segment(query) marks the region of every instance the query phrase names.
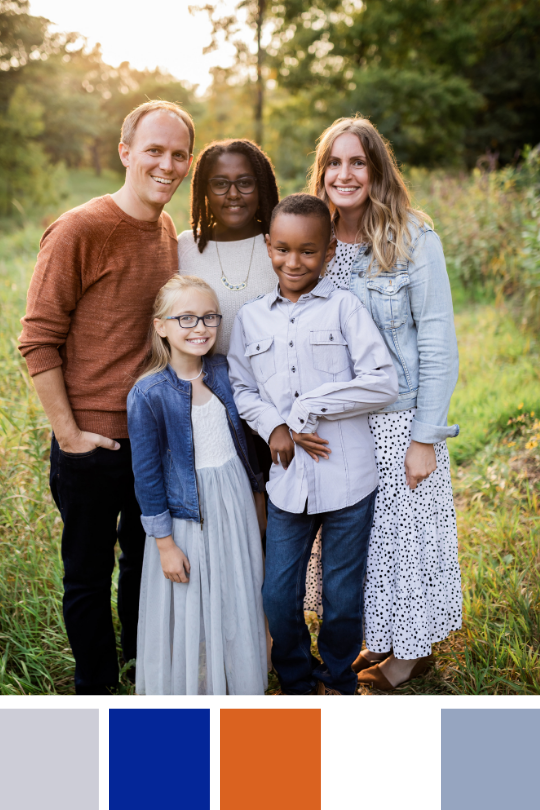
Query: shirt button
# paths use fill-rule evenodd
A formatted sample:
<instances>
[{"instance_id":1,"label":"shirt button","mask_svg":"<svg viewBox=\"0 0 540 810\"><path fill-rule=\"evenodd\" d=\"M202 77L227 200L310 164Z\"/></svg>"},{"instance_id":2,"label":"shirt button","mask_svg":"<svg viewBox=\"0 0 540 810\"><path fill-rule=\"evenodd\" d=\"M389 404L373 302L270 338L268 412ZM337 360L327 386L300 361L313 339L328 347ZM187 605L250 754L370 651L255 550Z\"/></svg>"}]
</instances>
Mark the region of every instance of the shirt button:
<instances>
[{"instance_id":1,"label":"shirt button","mask_svg":"<svg viewBox=\"0 0 540 810\"><path fill-rule=\"evenodd\" d=\"M304 420L300 418L299 421L301 424L304 424Z\"/></svg>"},{"instance_id":2,"label":"shirt button","mask_svg":"<svg viewBox=\"0 0 540 810\"><path fill-rule=\"evenodd\" d=\"M256 347L256 351L259 351L260 349L260 345L257 345Z\"/></svg>"},{"instance_id":3,"label":"shirt button","mask_svg":"<svg viewBox=\"0 0 540 810\"><path fill-rule=\"evenodd\" d=\"M299 396L299 393L297 392L295 392L294 396L297 397Z\"/></svg>"},{"instance_id":4,"label":"shirt button","mask_svg":"<svg viewBox=\"0 0 540 810\"><path fill-rule=\"evenodd\" d=\"M295 318L292 318L290 322L293 323L295 322Z\"/></svg>"},{"instance_id":5,"label":"shirt button","mask_svg":"<svg viewBox=\"0 0 540 810\"><path fill-rule=\"evenodd\" d=\"M333 335L330 335L330 341L333 341L334 340Z\"/></svg>"},{"instance_id":6,"label":"shirt button","mask_svg":"<svg viewBox=\"0 0 540 810\"><path fill-rule=\"evenodd\" d=\"M293 347L293 341L290 341L289 344L290 347Z\"/></svg>"},{"instance_id":7,"label":"shirt button","mask_svg":"<svg viewBox=\"0 0 540 810\"><path fill-rule=\"evenodd\" d=\"M323 411L321 412L325 412L328 410L325 408L320 409Z\"/></svg>"},{"instance_id":8,"label":"shirt button","mask_svg":"<svg viewBox=\"0 0 540 810\"><path fill-rule=\"evenodd\" d=\"M292 370L293 374L296 370L297 369L293 366L291 370Z\"/></svg>"}]
</instances>

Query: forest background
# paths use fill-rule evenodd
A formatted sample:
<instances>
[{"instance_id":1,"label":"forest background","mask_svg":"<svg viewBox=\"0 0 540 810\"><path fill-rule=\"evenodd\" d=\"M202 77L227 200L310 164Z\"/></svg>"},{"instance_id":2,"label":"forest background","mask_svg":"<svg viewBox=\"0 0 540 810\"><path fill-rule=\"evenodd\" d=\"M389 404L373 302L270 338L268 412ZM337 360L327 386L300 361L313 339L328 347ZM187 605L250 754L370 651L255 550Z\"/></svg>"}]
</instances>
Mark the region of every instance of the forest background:
<instances>
[{"instance_id":1,"label":"forest background","mask_svg":"<svg viewBox=\"0 0 540 810\"><path fill-rule=\"evenodd\" d=\"M528 694L540 692L540 553L539 549L540 427L540 157L536 146L540 140L540 0L409 0L238 2L238 13L223 18L212 4L192 11L210 16L213 26L212 48L229 39L237 55L231 68L213 68L211 84L206 92L160 70L136 70L126 62L114 68L77 33L57 33L46 19L30 15L26 0L0 0L0 694L69 693L73 663L61 616L62 570L59 548L62 524L48 493L47 449L51 433L16 347L27 289L43 228L63 210L118 188L122 181L117 146L121 121L133 107L151 97L181 102L196 119L198 149L217 137L251 137L261 143L274 162L282 195L303 189L317 137L337 116L367 114L393 146L416 203L432 216L444 245L455 305L462 368L449 419L462 425L459 438L450 441L463 570L464 630L438 646L438 665L428 677L399 691L444 694ZM189 185L186 180L168 208L179 232L189 226ZM317 619L308 616L316 649ZM133 690L125 679L121 690Z\"/></svg>"}]
</instances>

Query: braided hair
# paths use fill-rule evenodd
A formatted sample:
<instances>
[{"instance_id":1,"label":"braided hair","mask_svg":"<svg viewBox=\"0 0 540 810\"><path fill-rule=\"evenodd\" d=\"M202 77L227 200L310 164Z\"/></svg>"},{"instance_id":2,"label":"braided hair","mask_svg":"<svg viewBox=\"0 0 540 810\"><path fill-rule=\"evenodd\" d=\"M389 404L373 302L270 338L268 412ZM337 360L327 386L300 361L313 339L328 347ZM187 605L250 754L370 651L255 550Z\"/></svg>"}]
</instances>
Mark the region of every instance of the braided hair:
<instances>
[{"instance_id":1,"label":"braided hair","mask_svg":"<svg viewBox=\"0 0 540 810\"><path fill-rule=\"evenodd\" d=\"M245 139L229 140L211 142L199 155L195 166L191 190L191 224L194 238L198 245L199 252L202 253L211 237L212 229L215 221L208 202L206 191L209 175L216 159L224 154L239 153L247 157L257 179L259 195L259 205L254 218L261 224L262 232L268 234L272 212L279 200L279 194L273 167L269 157L252 141Z\"/></svg>"}]
</instances>

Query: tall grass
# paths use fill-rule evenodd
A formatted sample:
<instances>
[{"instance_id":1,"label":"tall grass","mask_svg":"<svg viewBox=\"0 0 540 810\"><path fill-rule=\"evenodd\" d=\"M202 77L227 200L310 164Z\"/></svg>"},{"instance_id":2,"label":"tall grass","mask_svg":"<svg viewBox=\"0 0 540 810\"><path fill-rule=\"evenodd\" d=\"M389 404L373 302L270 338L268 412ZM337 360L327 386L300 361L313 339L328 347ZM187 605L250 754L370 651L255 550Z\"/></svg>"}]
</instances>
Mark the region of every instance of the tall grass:
<instances>
[{"instance_id":1,"label":"tall grass","mask_svg":"<svg viewBox=\"0 0 540 810\"><path fill-rule=\"evenodd\" d=\"M493 205L481 195L500 194L494 179L486 186L483 178L446 178L424 175L421 182L434 194L424 207L432 213L443 236L455 294L461 307L456 320L461 359L460 380L453 398L450 419L462 425L459 437L450 441L461 551L464 603L464 629L437 647L437 666L429 675L397 690L406 694L540 694L540 576L539 572L540 402L540 359L537 338L512 316L512 304L506 307L495 283L489 287L503 244L520 262L529 255L525 237L500 237L490 218L475 217L481 240L471 237L470 250L476 252L472 268L464 268L471 278L481 275L472 305L461 276L466 252L453 232L466 234L471 225L471 184L475 184L478 207ZM62 569L60 553L61 522L48 491L49 427L16 347L28 284L44 223L29 223L23 229L0 236L0 564L0 694L71 694L73 662L62 619ZM516 234L523 234L531 220L531 201L522 199L529 191L516 187L496 198L504 206L510 223L517 214ZM71 196L65 207L116 188L116 178L105 177L103 183L85 172L70 178ZM188 187L182 187L171 212L178 231L188 227ZM121 692L133 692L128 682L122 680ZM113 610L116 622L116 586L113 582ZM505 212L495 212L500 222Z\"/></svg>"}]
</instances>

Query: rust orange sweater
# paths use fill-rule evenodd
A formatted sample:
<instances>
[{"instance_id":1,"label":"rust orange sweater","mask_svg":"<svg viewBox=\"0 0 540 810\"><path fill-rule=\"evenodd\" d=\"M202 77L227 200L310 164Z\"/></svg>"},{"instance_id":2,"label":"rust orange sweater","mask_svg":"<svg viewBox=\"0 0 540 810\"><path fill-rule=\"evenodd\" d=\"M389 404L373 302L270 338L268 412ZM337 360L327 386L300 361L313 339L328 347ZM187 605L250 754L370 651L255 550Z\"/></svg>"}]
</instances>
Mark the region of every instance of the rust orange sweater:
<instances>
[{"instance_id":1,"label":"rust orange sweater","mask_svg":"<svg viewBox=\"0 0 540 810\"><path fill-rule=\"evenodd\" d=\"M163 212L157 222L140 221L126 215L107 194L93 200L64 214L47 229L42 238L36 265L29 289L26 315L22 320L23 327L19 348L26 360L31 376L61 366L70 403L79 428L114 438L127 438L126 398L141 368L146 353L152 308L158 290L178 269L176 230L170 216Z\"/></svg>"}]
</instances>

